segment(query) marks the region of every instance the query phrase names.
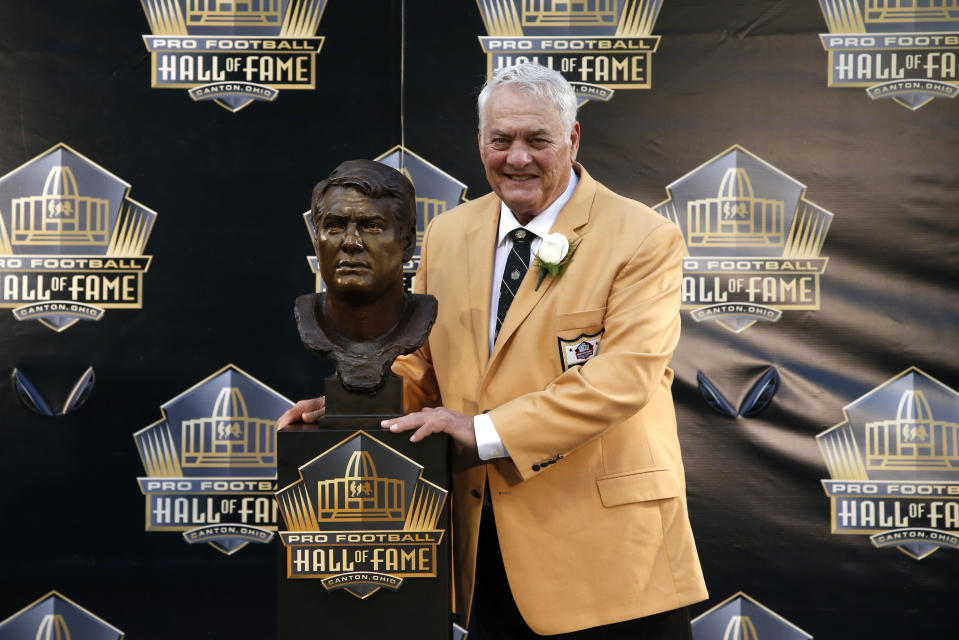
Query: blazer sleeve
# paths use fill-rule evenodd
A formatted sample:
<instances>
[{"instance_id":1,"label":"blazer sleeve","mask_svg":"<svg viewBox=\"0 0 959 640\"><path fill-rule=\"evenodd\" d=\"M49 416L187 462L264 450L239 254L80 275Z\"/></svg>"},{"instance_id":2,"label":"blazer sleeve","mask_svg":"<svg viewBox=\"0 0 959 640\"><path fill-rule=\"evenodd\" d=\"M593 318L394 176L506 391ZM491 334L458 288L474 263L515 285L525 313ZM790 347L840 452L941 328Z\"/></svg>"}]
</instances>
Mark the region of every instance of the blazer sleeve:
<instances>
[{"instance_id":1,"label":"blazer sleeve","mask_svg":"<svg viewBox=\"0 0 959 640\"><path fill-rule=\"evenodd\" d=\"M442 405L441 396L432 361L428 338L415 352L395 358L391 368L392 372L403 377L404 413L417 412L424 407L437 407ZM429 225L424 233L421 249L421 260L417 270L413 289L414 293L427 293L427 273L426 264L428 252L428 239L432 225Z\"/></svg>"},{"instance_id":2,"label":"blazer sleeve","mask_svg":"<svg viewBox=\"0 0 959 640\"><path fill-rule=\"evenodd\" d=\"M652 230L614 276L607 298L604 332L598 354L580 366L573 366L547 384L543 390L519 396L490 410L490 416L518 472L524 480L537 475L530 469L533 465L568 453L639 412L656 393L670 393L666 368L679 339L683 244L681 231L674 225L665 221Z\"/></svg>"}]
</instances>

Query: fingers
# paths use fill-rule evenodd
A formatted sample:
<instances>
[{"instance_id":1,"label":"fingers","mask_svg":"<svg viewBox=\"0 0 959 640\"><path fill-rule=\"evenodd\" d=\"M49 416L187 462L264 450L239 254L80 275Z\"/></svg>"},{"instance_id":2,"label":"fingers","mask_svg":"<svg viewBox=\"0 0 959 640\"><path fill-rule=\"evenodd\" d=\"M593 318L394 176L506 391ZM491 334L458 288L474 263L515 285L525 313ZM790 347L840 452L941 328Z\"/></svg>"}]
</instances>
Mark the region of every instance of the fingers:
<instances>
[{"instance_id":1,"label":"fingers","mask_svg":"<svg viewBox=\"0 0 959 640\"><path fill-rule=\"evenodd\" d=\"M415 430L410 438L410 442L418 442L435 433L447 433L456 440L467 446L475 448L475 435L472 422L472 417L443 407L437 408L426 408L419 412L396 418L381 421L381 427L395 433Z\"/></svg>"},{"instance_id":2,"label":"fingers","mask_svg":"<svg viewBox=\"0 0 959 640\"><path fill-rule=\"evenodd\" d=\"M398 433L421 427L425 422L425 416L424 412L418 412L397 418L386 419L381 422L381 427L389 430L394 433Z\"/></svg>"},{"instance_id":3,"label":"fingers","mask_svg":"<svg viewBox=\"0 0 959 640\"><path fill-rule=\"evenodd\" d=\"M292 408L283 413L280 417L277 422L277 430L282 430L288 427L291 423L295 421L295 418L292 413Z\"/></svg>"},{"instance_id":4,"label":"fingers","mask_svg":"<svg viewBox=\"0 0 959 640\"><path fill-rule=\"evenodd\" d=\"M444 432L440 429L434 430L436 425L425 424L418 429L411 435L410 440L412 442L418 442L422 440L433 433Z\"/></svg>"},{"instance_id":5,"label":"fingers","mask_svg":"<svg viewBox=\"0 0 959 640\"><path fill-rule=\"evenodd\" d=\"M384 426L394 433L398 433L406 431L415 430L409 438L411 442L418 442L434 433L446 432L447 425L441 420L436 419L436 417L422 412L418 413L410 414L399 419L383 421L388 424Z\"/></svg>"},{"instance_id":6,"label":"fingers","mask_svg":"<svg viewBox=\"0 0 959 640\"><path fill-rule=\"evenodd\" d=\"M322 396L305 402L309 402L309 408L305 410L302 415L302 421L310 423L314 422L325 415L325 407L326 405L325 396Z\"/></svg>"},{"instance_id":7,"label":"fingers","mask_svg":"<svg viewBox=\"0 0 959 640\"><path fill-rule=\"evenodd\" d=\"M385 420L381 423L381 428L387 428L393 433L399 433L416 429L410 437L410 441L415 443L434 433L443 431L442 426L435 421L430 421L425 413L419 412L395 419Z\"/></svg>"},{"instance_id":8,"label":"fingers","mask_svg":"<svg viewBox=\"0 0 959 640\"><path fill-rule=\"evenodd\" d=\"M391 421L383 421L382 427L387 428L394 433L398 433L406 431L415 430L409 438L411 442L419 442L431 434L444 431L442 426L435 421L431 421L425 420L423 414L417 413L407 415L400 419L395 419Z\"/></svg>"},{"instance_id":9,"label":"fingers","mask_svg":"<svg viewBox=\"0 0 959 640\"><path fill-rule=\"evenodd\" d=\"M277 429L282 430L286 428L291 424L299 422L311 423L316 421L325 414L325 396L321 397L298 401L295 405L284 413L277 421Z\"/></svg>"}]
</instances>

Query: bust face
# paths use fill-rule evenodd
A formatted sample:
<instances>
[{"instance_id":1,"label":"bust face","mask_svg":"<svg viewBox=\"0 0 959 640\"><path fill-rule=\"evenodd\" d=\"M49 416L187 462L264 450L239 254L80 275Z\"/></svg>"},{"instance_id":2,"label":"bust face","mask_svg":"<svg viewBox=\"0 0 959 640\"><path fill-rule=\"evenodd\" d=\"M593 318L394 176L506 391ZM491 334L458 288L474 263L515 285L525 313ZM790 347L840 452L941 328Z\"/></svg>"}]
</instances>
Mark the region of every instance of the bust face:
<instances>
[{"instance_id":1,"label":"bust face","mask_svg":"<svg viewBox=\"0 0 959 640\"><path fill-rule=\"evenodd\" d=\"M316 233L316 252L321 272L328 294L356 304L368 304L380 298L393 287L403 287L403 256L404 246L394 214L394 202L392 198L371 198L351 187L333 186L325 192L321 205L322 214Z\"/></svg>"}]
</instances>

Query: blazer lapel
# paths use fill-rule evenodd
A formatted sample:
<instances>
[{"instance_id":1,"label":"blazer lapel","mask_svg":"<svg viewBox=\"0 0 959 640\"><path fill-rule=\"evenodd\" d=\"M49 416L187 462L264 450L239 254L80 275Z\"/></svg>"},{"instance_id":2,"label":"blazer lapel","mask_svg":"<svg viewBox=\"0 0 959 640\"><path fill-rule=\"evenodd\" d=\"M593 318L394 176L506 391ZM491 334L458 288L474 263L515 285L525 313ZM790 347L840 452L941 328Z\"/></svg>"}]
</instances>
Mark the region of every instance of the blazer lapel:
<instances>
[{"instance_id":1,"label":"blazer lapel","mask_svg":"<svg viewBox=\"0 0 959 640\"><path fill-rule=\"evenodd\" d=\"M490 370L516 330L523 322L551 287L555 279L547 276L536 290L536 285L539 275L539 269L531 265L511 305L501 328L486 368L486 373ZM571 243L580 238L580 230L588 223L590 211L596 190L596 183L580 165L575 165L579 178L579 182L569 202L564 206L550 232L562 233Z\"/></svg>"},{"instance_id":2,"label":"blazer lapel","mask_svg":"<svg viewBox=\"0 0 959 640\"><path fill-rule=\"evenodd\" d=\"M464 267L468 274L468 297L472 311L469 315L472 325L470 330L481 371L484 370L489 358L489 324L491 285L491 276L500 208L500 200L493 194L489 194L489 204L470 222L466 235L466 261Z\"/></svg>"}]
</instances>

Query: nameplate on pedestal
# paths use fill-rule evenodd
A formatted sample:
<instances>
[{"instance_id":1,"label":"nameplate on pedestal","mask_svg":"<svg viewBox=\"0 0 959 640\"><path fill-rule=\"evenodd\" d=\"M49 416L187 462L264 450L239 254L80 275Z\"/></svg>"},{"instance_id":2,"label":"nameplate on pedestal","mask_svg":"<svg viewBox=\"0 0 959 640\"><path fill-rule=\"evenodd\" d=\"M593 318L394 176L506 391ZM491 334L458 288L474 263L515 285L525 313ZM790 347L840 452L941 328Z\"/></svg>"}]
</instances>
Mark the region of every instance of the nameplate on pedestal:
<instances>
[{"instance_id":1,"label":"nameplate on pedestal","mask_svg":"<svg viewBox=\"0 0 959 640\"><path fill-rule=\"evenodd\" d=\"M449 640L450 634L451 557L449 528L449 439L439 434L413 444L407 434L395 434L379 428L379 420L367 419L364 426L327 427L325 418L298 431L278 433L277 500L279 514L278 579L278 640L318 640L322 638L359 637L375 628L397 640ZM362 420L356 415L346 422Z\"/></svg>"},{"instance_id":2,"label":"nameplate on pedestal","mask_svg":"<svg viewBox=\"0 0 959 640\"><path fill-rule=\"evenodd\" d=\"M279 533L287 552L287 578L319 578L327 591L343 589L360 598L365 598L382 587L397 591L406 578L432 578L437 576L437 548L445 532L437 528L447 496L446 490L422 478L423 467L366 432L358 431L299 468L301 479L276 493L280 511L289 530Z\"/></svg>"}]
</instances>

